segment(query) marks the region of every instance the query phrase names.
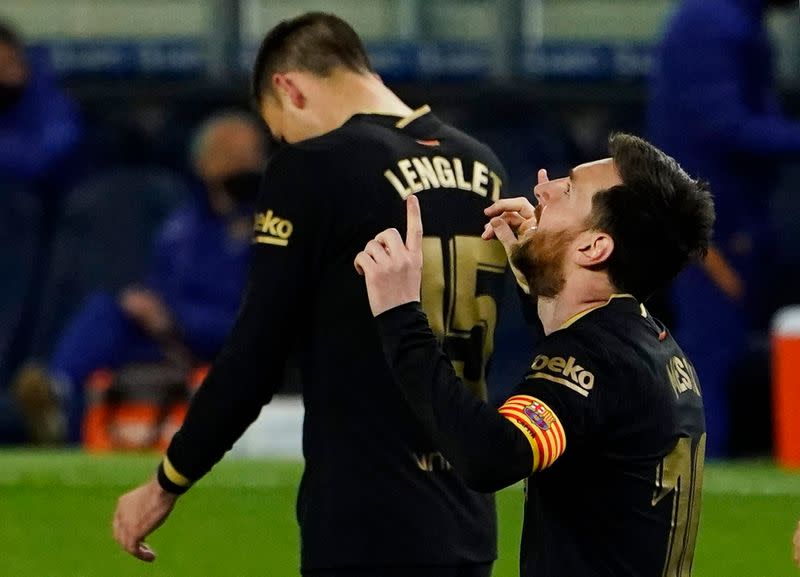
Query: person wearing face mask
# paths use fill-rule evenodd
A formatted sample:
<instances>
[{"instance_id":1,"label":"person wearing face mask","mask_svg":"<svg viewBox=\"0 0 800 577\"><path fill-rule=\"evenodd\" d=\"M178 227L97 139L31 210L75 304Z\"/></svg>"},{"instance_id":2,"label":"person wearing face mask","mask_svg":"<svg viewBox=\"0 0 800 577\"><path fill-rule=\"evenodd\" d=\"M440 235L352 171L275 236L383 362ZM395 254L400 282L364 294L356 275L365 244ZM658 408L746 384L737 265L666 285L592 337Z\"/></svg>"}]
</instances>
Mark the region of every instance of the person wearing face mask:
<instances>
[{"instance_id":1,"label":"person wearing face mask","mask_svg":"<svg viewBox=\"0 0 800 577\"><path fill-rule=\"evenodd\" d=\"M708 456L723 457L729 453L730 422L729 395L734 366L746 351L749 333L763 323L765 294L768 285L770 241L768 202L781 161L800 158L800 124L781 115L773 73L773 57L764 18L769 8L798 6L797 0L686 0L671 19L658 52L651 81L648 114L649 135L653 143L677 159L687 170L709 181L714 191L717 214L713 246L703 264L690 267L677 279L672 289L677 336L693 360L704 387L708 429Z\"/></svg>"},{"instance_id":2,"label":"person wearing face mask","mask_svg":"<svg viewBox=\"0 0 800 577\"><path fill-rule=\"evenodd\" d=\"M253 205L265 159L265 141L260 127L254 119L244 114L234 112L216 115L202 125L194 136L191 153L194 171L201 183L197 195L168 219L157 236L151 272L141 285L128 287L118 295L99 293L92 295L67 326L57 344L47 372L31 368L24 370L17 380L17 390L22 391L22 407L32 425L34 440L51 441L60 437L59 414L42 414L47 399L41 390L51 390L61 398L66 417L67 440L78 442L84 407L83 385L90 374L98 368L115 369L130 363L167 360L184 366L213 359L234 321L245 282L253 220Z\"/></svg>"}]
</instances>

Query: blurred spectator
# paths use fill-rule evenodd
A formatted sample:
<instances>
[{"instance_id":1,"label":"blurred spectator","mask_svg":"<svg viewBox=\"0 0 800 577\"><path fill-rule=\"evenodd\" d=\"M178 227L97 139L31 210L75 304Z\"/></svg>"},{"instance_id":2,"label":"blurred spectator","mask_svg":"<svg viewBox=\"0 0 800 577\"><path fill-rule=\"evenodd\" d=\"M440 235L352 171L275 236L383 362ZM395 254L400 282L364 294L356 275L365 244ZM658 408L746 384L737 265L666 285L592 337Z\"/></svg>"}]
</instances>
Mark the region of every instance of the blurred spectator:
<instances>
[{"instance_id":1,"label":"blurred spectator","mask_svg":"<svg viewBox=\"0 0 800 577\"><path fill-rule=\"evenodd\" d=\"M100 368L116 369L130 363L166 361L187 368L196 363L211 360L221 346L234 321L244 286L252 225L252 208L265 158L265 144L259 124L253 118L237 113L225 113L213 117L199 128L192 144L193 167L202 183L195 198L166 221L157 238L151 272L141 285L128 287L117 295L100 292L92 295L71 321L59 340L47 371L32 366L23 370L16 381L16 388L37 440L52 441L58 430L58 414L53 403L48 406L33 401L41 398L41 389L55 391L66 409L68 439L72 442L80 441L80 428L84 407L84 382L93 371Z\"/></svg>"},{"instance_id":2,"label":"blurred spectator","mask_svg":"<svg viewBox=\"0 0 800 577\"><path fill-rule=\"evenodd\" d=\"M73 150L80 141L82 130L75 104L58 87L49 73L41 66L32 66L26 57L23 46L19 38L10 27L0 22L0 176L4 180L12 180L29 182L47 177L50 171Z\"/></svg>"},{"instance_id":3,"label":"blurred spectator","mask_svg":"<svg viewBox=\"0 0 800 577\"><path fill-rule=\"evenodd\" d=\"M3 220L2 241L8 247L29 246L30 253L25 253L25 266L7 266L15 261L15 256L3 254L1 259L9 283L0 293L0 384L4 381L25 354L39 302L39 288L48 259L52 229L60 209L62 196L80 174L82 165L78 160L83 130L77 108L71 99L62 92L44 66L29 60L20 39L10 27L0 22L0 210ZM23 220L16 222L5 222L21 216Z\"/></svg>"},{"instance_id":4,"label":"blurred spectator","mask_svg":"<svg viewBox=\"0 0 800 577\"><path fill-rule=\"evenodd\" d=\"M800 124L790 122L781 115L774 81L772 52L765 24L765 13L770 6L797 6L797 0L685 0L668 25L653 74L648 115L650 136L654 143L675 157L691 175L710 181L717 212L716 249L711 251L703 267L692 267L676 280L674 291L677 339L695 363L705 400L708 434L707 456L723 457L729 452L729 386L733 365L745 354L748 336L763 309L770 250L768 207L769 194L775 183L779 160L800 156Z\"/></svg>"}]
</instances>

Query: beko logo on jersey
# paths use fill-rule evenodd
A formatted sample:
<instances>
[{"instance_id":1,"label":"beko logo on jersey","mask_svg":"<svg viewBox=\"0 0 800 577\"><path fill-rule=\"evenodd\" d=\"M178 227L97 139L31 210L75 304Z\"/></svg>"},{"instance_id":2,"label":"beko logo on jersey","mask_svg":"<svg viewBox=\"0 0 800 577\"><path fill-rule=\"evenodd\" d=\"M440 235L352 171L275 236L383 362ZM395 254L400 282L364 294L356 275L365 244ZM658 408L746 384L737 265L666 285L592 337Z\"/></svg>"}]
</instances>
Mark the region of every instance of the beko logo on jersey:
<instances>
[{"instance_id":1,"label":"beko logo on jersey","mask_svg":"<svg viewBox=\"0 0 800 577\"><path fill-rule=\"evenodd\" d=\"M543 355L537 355L534 360L531 369L536 372L528 376L528 380L539 378L564 385L585 397L594 386L595 375L576 363L576 359L571 356L567 359L560 357L550 357ZM545 370L561 375L565 378L540 371Z\"/></svg>"},{"instance_id":2,"label":"beko logo on jersey","mask_svg":"<svg viewBox=\"0 0 800 577\"><path fill-rule=\"evenodd\" d=\"M254 230L255 234L254 243L269 244L280 246L287 246L291 235L293 231L293 224L288 220L275 216L271 209L264 213L257 213L255 217Z\"/></svg>"},{"instance_id":3,"label":"beko logo on jersey","mask_svg":"<svg viewBox=\"0 0 800 577\"><path fill-rule=\"evenodd\" d=\"M397 172L391 169L385 170L384 175L404 200L410 195L426 190L444 188L464 190L495 201L499 199L502 182L501 178L485 164L476 160L466 165L459 157L447 158L440 156L429 157L423 156L402 159L397 162Z\"/></svg>"}]
</instances>

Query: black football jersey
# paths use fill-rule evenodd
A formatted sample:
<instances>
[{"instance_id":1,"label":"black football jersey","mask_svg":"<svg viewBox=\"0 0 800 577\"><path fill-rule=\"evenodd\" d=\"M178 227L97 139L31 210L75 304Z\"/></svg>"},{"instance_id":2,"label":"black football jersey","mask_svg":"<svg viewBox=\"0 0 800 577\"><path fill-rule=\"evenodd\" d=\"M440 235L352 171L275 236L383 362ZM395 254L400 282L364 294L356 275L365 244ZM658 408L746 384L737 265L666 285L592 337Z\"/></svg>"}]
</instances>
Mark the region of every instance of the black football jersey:
<instances>
[{"instance_id":1,"label":"black football jersey","mask_svg":"<svg viewBox=\"0 0 800 577\"><path fill-rule=\"evenodd\" d=\"M289 358L296 360L302 375L305 410L303 449L306 463L297 503L304 570L350 567L455 565L490 562L496 555L496 523L492 497L468 489L413 413L387 366L362 279L353 268L354 257L376 234L391 226L405 233L405 197L418 194L425 226L422 301L439 343L446 349L471 392L483 397L507 259L500 243L480 240L486 218L482 211L501 196L505 172L490 148L440 121L425 107L406 118L373 114L356 114L340 128L322 136L279 148L267 167L255 217L253 265L242 308L230 338L195 397L185 421L169 447L166 461L173 476L190 482L203 476L227 451L278 389Z\"/></svg>"},{"instance_id":2,"label":"black football jersey","mask_svg":"<svg viewBox=\"0 0 800 577\"><path fill-rule=\"evenodd\" d=\"M580 576L681 577L690 575L699 521L705 440L705 429L701 393L693 367L667 331L632 297L620 296L550 335L537 347L530 372L515 393L544 404L558 417L567 444L560 458L527 480L523 543L521 552L522 576Z\"/></svg>"},{"instance_id":3,"label":"black football jersey","mask_svg":"<svg viewBox=\"0 0 800 577\"><path fill-rule=\"evenodd\" d=\"M498 412L467 392L438 346L421 309L415 302L391 309L377 317L388 362L417 415L470 486L489 492L526 478L526 499L521 555L521 576L532 577L683 577L690 575L699 521L705 440L702 396L693 367L665 328L630 295L615 295L605 305L585 311L543 339L535 348L531 369Z\"/></svg>"}]
</instances>

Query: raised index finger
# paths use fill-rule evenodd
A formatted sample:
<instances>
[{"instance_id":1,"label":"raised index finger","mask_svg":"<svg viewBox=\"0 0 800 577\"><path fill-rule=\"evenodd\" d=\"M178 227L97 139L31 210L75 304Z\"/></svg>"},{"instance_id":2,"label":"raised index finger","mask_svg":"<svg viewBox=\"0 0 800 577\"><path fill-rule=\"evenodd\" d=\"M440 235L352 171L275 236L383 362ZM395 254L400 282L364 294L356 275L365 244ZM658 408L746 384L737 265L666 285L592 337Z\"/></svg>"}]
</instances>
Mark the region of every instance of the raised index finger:
<instances>
[{"instance_id":1,"label":"raised index finger","mask_svg":"<svg viewBox=\"0 0 800 577\"><path fill-rule=\"evenodd\" d=\"M416 196L412 194L406 199L407 213L406 247L409 251L416 252L421 250L421 246L423 233L423 227L419 202Z\"/></svg>"}]
</instances>

